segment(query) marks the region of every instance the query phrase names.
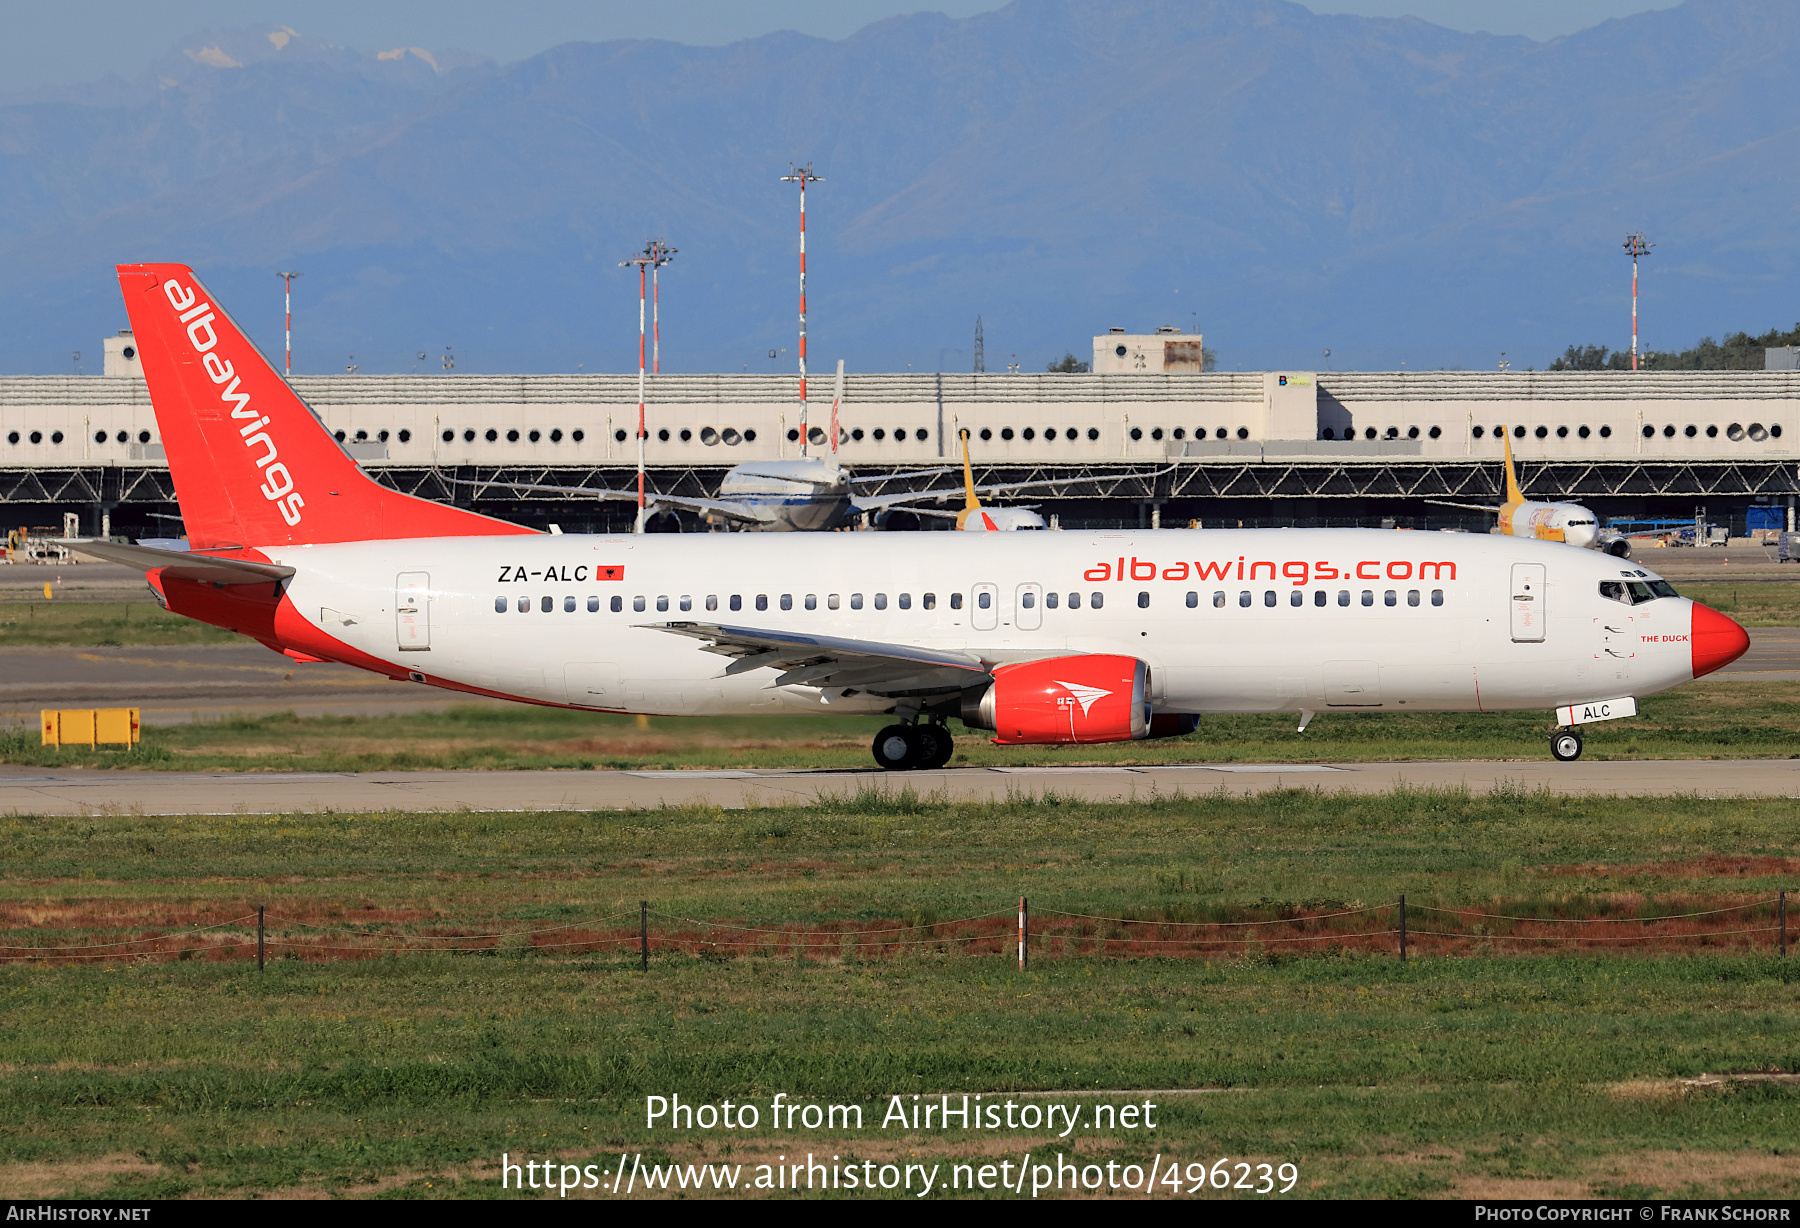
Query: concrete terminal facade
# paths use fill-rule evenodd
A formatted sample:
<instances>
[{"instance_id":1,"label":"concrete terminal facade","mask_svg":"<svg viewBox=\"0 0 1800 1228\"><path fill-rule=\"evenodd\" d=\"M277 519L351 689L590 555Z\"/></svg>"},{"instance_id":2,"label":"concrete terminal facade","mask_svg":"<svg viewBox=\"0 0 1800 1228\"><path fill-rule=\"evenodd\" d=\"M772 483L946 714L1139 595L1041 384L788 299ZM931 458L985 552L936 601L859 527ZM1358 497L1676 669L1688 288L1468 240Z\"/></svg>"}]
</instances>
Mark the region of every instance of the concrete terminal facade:
<instances>
[{"instance_id":1,"label":"concrete terminal facade","mask_svg":"<svg viewBox=\"0 0 1800 1228\"><path fill-rule=\"evenodd\" d=\"M1164 523L1227 518L1315 520L1423 510L1425 498L1489 499L1497 489L1502 429L1510 430L1529 494L1589 498L1606 514L1691 514L1693 503L1787 502L1800 487L1800 372L979 374L848 374L840 456L863 475L955 462L958 430L970 430L977 464L990 478L1065 477L1070 485L1041 500L1071 523L1127 520L1136 508L1162 507ZM521 508L508 482L622 486L635 461L636 375L297 376L292 384L360 462L396 487L493 510L553 514L557 500ZM86 510L173 510L160 436L141 377L0 377L0 503ZM791 375L664 375L650 380L648 460L658 490L707 494L730 465L799 454L801 415ZM816 379L806 417L816 451L829 419L829 381ZM617 511L593 507L595 528Z\"/></svg>"}]
</instances>

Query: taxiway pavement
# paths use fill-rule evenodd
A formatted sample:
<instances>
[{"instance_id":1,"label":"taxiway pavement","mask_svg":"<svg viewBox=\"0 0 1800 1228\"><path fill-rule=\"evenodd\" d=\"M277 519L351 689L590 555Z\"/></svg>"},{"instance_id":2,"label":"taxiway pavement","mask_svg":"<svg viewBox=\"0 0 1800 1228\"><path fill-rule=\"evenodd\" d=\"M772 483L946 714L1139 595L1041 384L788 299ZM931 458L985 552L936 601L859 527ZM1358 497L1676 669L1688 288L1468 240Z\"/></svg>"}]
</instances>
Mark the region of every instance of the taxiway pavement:
<instances>
[{"instance_id":1,"label":"taxiway pavement","mask_svg":"<svg viewBox=\"0 0 1800 1228\"><path fill-rule=\"evenodd\" d=\"M1000 801L1012 796L1049 794L1086 801L1125 801L1220 791L1241 795L1288 787L1377 794L1399 786L1548 789L1558 793L1627 796L1800 796L1800 759L1560 762L1541 760L1272 765L1237 764L1136 767L957 768L903 773L843 770L448 771L363 773L205 774L0 767L0 815L273 814L322 812L589 811L708 805L729 808L807 804L870 789L913 792L954 801Z\"/></svg>"}]
</instances>

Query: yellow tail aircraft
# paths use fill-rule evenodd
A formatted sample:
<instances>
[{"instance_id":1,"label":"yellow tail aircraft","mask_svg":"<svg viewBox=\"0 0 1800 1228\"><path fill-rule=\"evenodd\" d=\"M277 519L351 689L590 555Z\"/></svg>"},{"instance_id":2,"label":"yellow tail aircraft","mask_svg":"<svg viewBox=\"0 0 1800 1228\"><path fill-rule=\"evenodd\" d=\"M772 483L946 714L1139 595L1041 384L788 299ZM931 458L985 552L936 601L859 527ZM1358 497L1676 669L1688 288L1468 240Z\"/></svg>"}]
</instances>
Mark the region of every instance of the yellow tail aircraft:
<instances>
[{"instance_id":1,"label":"yellow tail aircraft","mask_svg":"<svg viewBox=\"0 0 1800 1228\"><path fill-rule=\"evenodd\" d=\"M1601 529L1595 513L1579 504L1571 502L1542 502L1526 499L1518 485L1509 437L1503 434L1506 497L1504 504L1498 507L1440 500L1425 500L1434 504L1496 513L1497 532L1503 535L1559 542L1603 552L1626 559L1631 553L1629 541L1620 535Z\"/></svg>"}]
</instances>

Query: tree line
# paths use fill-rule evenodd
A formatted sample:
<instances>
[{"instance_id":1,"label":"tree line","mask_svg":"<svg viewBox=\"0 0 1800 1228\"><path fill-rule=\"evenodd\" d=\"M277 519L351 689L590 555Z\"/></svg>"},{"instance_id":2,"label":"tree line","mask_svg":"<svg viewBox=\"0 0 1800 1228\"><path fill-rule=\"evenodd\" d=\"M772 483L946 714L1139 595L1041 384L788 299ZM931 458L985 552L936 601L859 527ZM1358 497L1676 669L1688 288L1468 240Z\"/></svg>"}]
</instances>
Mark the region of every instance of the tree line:
<instances>
[{"instance_id":1,"label":"tree line","mask_svg":"<svg viewBox=\"0 0 1800 1228\"><path fill-rule=\"evenodd\" d=\"M1790 331L1773 329L1757 337L1742 331L1726 335L1721 342L1707 336L1693 347L1679 351L1640 351L1639 369L1655 371L1693 370L1763 370L1765 365L1763 349L1800 345L1800 322ZM1630 351L1610 351L1604 345L1569 345L1563 354L1547 368L1552 371L1578 371L1631 370Z\"/></svg>"}]
</instances>

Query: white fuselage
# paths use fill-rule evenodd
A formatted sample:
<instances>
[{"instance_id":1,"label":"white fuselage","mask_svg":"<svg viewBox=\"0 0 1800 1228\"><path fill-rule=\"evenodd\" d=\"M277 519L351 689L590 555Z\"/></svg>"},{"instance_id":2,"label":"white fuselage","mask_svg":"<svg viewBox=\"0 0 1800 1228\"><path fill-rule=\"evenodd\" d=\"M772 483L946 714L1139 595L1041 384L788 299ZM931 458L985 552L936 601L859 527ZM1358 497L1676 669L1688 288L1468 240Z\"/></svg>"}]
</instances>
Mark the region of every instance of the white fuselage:
<instances>
[{"instance_id":1,"label":"white fuselage","mask_svg":"<svg viewBox=\"0 0 1800 1228\"><path fill-rule=\"evenodd\" d=\"M848 472L817 458L750 463L732 468L722 479L717 500L737 505L743 512L742 526L754 530L777 532L809 532L832 528L849 509L851 498Z\"/></svg>"},{"instance_id":2,"label":"white fuselage","mask_svg":"<svg viewBox=\"0 0 1800 1228\"><path fill-rule=\"evenodd\" d=\"M1691 679L1691 602L1674 596L1628 606L1601 596L1599 581L1646 573L1590 551L1508 537L1366 530L1173 530L1118 533L743 536L735 535L548 536L403 540L267 548L270 560L297 568L286 593L302 616L342 643L423 679L521 699L610 711L679 715L723 715L805 710L883 712L892 700L800 685L773 688L766 668L724 677L725 659L657 625L684 621L966 652L992 664L1085 652L1126 654L1149 663L1155 709L1170 712L1488 710L1542 708L1660 691ZM622 580L595 579L605 568L622 569Z\"/></svg>"}]
</instances>

